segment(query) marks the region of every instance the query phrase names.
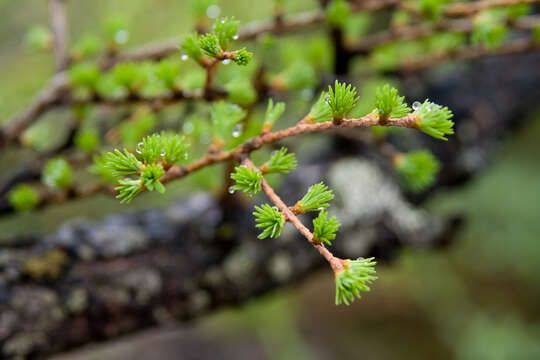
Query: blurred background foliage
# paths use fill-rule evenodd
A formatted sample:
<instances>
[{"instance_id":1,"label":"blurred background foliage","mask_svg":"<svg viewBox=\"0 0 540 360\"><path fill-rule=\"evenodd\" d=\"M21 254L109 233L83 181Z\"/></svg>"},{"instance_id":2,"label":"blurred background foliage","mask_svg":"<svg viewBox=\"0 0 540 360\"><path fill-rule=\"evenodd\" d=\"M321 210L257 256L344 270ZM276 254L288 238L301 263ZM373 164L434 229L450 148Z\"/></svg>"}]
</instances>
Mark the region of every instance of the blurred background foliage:
<instances>
[{"instance_id":1,"label":"blurred background foliage","mask_svg":"<svg viewBox=\"0 0 540 360\"><path fill-rule=\"evenodd\" d=\"M458 189L440 191L425 205L429 211L442 214L463 214L467 222L457 241L448 247L434 251L405 250L396 262L379 268L379 280L374 284L372 292L351 307L335 307L329 294L334 290L326 272L314 276L297 288L281 290L237 309L224 310L201 321L192 329L198 336L214 341L242 345L245 338L257 344L268 359L457 359L464 360L540 359L540 222L540 164L536 155L540 152L540 113L530 114L528 129L515 132L505 143L492 166L480 177ZM0 86L0 121L4 121L26 104L52 74L54 67L51 55L28 50L24 45L25 34L32 24L48 24L46 2L42 0L0 0L0 67L3 71ZM111 13L122 13L131 23L130 46L187 32L195 26L188 1L166 0L68 0L68 11L72 40L92 30ZM104 206L110 214L125 208L116 201L101 195L96 198L69 203L31 214L0 219L1 234L25 231L50 231L75 213L92 217L102 217ZM243 22L267 17L272 11L273 1L226 0L222 2L222 15L235 17ZM169 195L175 197L188 192L192 185L212 187L214 167L169 186ZM287 12L313 9L318 4L315 0L286 1ZM145 193L144 199L134 203L130 208L166 204L165 198ZM294 119L305 110L304 103L290 111L288 117ZM1 172L7 171L18 158L8 155L6 165L2 165ZM99 349L88 357L99 358ZM362 18L355 26L363 27ZM296 46L292 36L289 46ZM174 347L174 339L168 346Z\"/></svg>"}]
</instances>

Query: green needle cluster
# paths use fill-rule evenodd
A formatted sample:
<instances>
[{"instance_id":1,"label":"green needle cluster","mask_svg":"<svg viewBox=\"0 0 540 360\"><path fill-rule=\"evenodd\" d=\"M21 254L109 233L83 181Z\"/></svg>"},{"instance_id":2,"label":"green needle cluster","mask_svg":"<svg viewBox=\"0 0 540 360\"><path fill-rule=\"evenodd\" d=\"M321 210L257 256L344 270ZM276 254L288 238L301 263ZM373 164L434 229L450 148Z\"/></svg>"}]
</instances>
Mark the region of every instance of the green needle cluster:
<instances>
[{"instance_id":1,"label":"green needle cluster","mask_svg":"<svg viewBox=\"0 0 540 360\"><path fill-rule=\"evenodd\" d=\"M349 305L357 298L361 298L360 291L370 291L369 284L377 279L374 267L376 263L373 258L368 258L366 259L360 258L356 260L345 260L343 263L345 269L335 274L335 282L336 286L335 301L336 305L344 304Z\"/></svg>"},{"instance_id":2,"label":"green needle cluster","mask_svg":"<svg viewBox=\"0 0 540 360\"><path fill-rule=\"evenodd\" d=\"M408 189L414 192L419 192L431 186L434 182L437 174L440 169L440 163L430 151L426 150L419 150L398 156L394 162L394 164Z\"/></svg>"},{"instance_id":3,"label":"green needle cluster","mask_svg":"<svg viewBox=\"0 0 540 360\"><path fill-rule=\"evenodd\" d=\"M322 181L321 183L315 184L309 187L307 192L302 199L297 202L295 206L300 213L304 213L312 211L317 211L325 209L329 207L329 203L334 197L333 191L329 189Z\"/></svg>"},{"instance_id":4,"label":"green needle cluster","mask_svg":"<svg viewBox=\"0 0 540 360\"><path fill-rule=\"evenodd\" d=\"M231 174L231 178L237 183L235 185L231 186L230 190L233 191L240 190L250 195L254 195L258 193L261 189L262 173L254 168L248 167L244 165L240 165L242 166L235 167L235 171Z\"/></svg>"},{"instance_id":5,"label":"green needle cluster","mask_svg":"<svg viewBox=\"0 0 540 360\"><path fill-rule=\"evenodd\" d=\"M273 238L277 238L280 234L283 227L285 223L285 218L281 212L275 207L273 207L268 204L264 204L260 206L255 206L256 211L252 213L255 217L256 224L256 228L263 230L258 236L259 239L263 239L268 237Z\"/></svg>"},{"instance_id":6,"label":"green needle cluster","mask_svg":"<svg viewBox=\"0 0 540 360\"><path fill-rule=\"evenodd\" d=\"M412 109L404 102L404 97L398 95L398 90L387 84L383 86L376 89L376 96L375 107L380 118L385 120L391 117L399 118L407 115Z\"/></svg>"}]
</instances>

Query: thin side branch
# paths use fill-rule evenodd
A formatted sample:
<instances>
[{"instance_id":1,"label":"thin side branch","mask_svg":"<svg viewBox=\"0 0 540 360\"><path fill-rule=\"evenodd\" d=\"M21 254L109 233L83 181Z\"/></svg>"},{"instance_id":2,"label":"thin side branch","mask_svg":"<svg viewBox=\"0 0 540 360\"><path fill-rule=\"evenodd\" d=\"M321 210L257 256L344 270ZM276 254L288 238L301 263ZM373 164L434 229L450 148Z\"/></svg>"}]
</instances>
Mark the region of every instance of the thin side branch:
<instances>
[{"instance_id":1,"label":"thin side branch","mask_svg":"<svg viewBox=\"0 0 540 360\"><path fill-rule=\"evenodd\" d=\"M363 117L355 119L344 119L338 124L331 122L308 124L301 122L287 129L266 133L248 140L229 151L210 151L202 158L186 166L172 166L166 171L165 175L160 178L160 182L165 183L188 176L190 174L212 165L237 159L240 157L247 155L263 146L277 142L290 137L319 132L350 128L359 128L375 126L394 126L412 128L416 129L416 116L411 114L401 118L394 118L386 120L384 124L381 124L376 116L370 114ZM40 208L51 204L64 202L71 199L88 197L97 193L103 192L116 194L112 186L99 184L82 188L73 188L64 195L59 196L48 192L43 192L40 198ZM3 212L8 212L13 209L6 208Z\"/></svg>"},{"instance_id":2,"label":"thin side branch","mask_svg":"<svg viewBox=\"0 0 540 360\"><path fill-rule=\"evenodd\" d=\"M444 15L451 17L469 16L479 12L485 10L492 8L509 6L521 4L531 4L539 2L538 0L482 0L484 1L462 2L456 3L448 5L444 10Z\"/></svg>"},{"instance_id":3,"label":"thin side branch","mask_svg":"<svg viewBox=\"0 0 540 360\"><path fill-rule=\"evenodd\" d=\"M50 19L53 36L54 51L56 59L57 71L61 71L66 69L70 61L68 50L69 40L69 34L67 26L65 6L64 5L64 0L48 0L48 6Z\"/></svg>"},{"instance_id":4,"label":"thin side branch","mask_svg":"<svg viewBox=\"0 0 540 360\"><path fill-rule=\"evenodd\" d=\"M452 19L448 19L440 22L429 24L425 23L414 25L403 26L382 31L366 37L356 44L349 45L348 49L351 53L360 54L367 54L374 48L379 46L398 41L409 40L413 40L426 37L440 32L463 33L470 33L475 29L473 17L468 18ZM540 17L533 15L514 20L509 20L507 25L513 28L523 30L533 30L540 22Z\"/></svg>"},{"instance_id":5,"label":"thin side branch","mask_svg":"<svg viewBox=\"0 0 540 360\"><path fill-rule=\"evenodd\" d=\"M7 123L5 127L0 130L0 148L10 143L16 142L20 134L30 125L45 112L61 102L62 97L66 94L69 88L68 75L64 72L60 72L53 77L50 81L34 98L28 106Z\"/></svg>"},{"instance_id":6,"label":"thin side branch","mask_svg":"<svg viewBox=\"0 0 540 360\"><path fill-rule=\"evenodd\" d=\"M423 58L406 61L400 65L398 71L405 73L419 71L432 66L437 63L452 60L470 60L482 57L506 55L540 50L540 44L531 38L521 38L506 43L493 50L488 49L481 45L469 46L450 51L442 52L429 56Z\"/></svg>"},{"instance_id":7,"label":"thin side branch","mask_svg":"<svg viewBox=\"0 0 540 360\"><path fill-rule=\"evenodd\" d=\"M291 223L328 262L335 274L336 273L344 269L342 259L336 257L323 245L325 244L315 242L313 234L290 209L275 192L271 186L266 181L263 176L261 180L262 189L273 204L277 206L280 211L285 215L287 221ZM258 169L249 158L243 160L243 165L256 169Z\"/></svg>"}]
</instances>

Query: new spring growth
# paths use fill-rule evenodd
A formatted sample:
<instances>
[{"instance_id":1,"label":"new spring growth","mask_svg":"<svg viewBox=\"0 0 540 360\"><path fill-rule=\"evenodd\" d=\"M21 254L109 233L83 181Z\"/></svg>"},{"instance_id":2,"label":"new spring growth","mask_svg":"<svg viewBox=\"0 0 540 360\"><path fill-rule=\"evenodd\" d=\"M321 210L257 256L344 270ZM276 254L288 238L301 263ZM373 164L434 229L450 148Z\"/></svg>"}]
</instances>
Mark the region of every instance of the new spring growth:
<instances>
[{"instance_id":1,"label":"new spring growth","mask_svg":"<svg viewBox=\"0 0 540 360\"><path fill-rule=\"evenodd\" d=\"M231 42L237 38L238 29L239 25L239 21L235 20L233 16L232 18L225 18L217 19L213 27L213 32L216 36L218 40L220 48L224 50L227 50Z\"/></svg>"},{"instance_id":2,"label":"new spring growth","mask_svg":"<svg viewBox=\"0 0 540 360\"><path fill-rule=\"evenodd\" d=\"M353 87L344 83L339 83L337 80L335 81L334 90L330 85L328 91L328 103L332 111L333 120L338 121L342 120L354 107L358 101L357 92L356 88Z\"/></svg>"},{"instance_id":3,"label":"new spring growth","mask_svg":"<svg viewBox=\"0 0 540 360\"><path fill-rule=\"evenodd\" d=\"M121 177L129 175L138 173L143 166L133 154L124 149L123 153L119 150L115 148L114 152L105 153L104 157L105 167L111 170L112 175L116 177Z\"/></svg>"},{"instance_id":4,"label":"new spring growth","mask_svg":"<svg viewBox=\"0 0 540 360\"><path fill-rule=\"evenodd\" d=\"M503 42L508 32L505 22L506 22L506 11L499 9L490 10L479 12L474 18L474 30L470 37L473 44L481 44L489 49L495 49Z\"/></svg>"},{"instance_id":5,"label":"new spring growth","mask_svg":"<svg viewBox=\"0 0 540 360\"><path fill-rule=\"evenodd\" d=\"M334 27L341 28L344 26L347 21L350 14L350 8L348 2L344 0L333 0L327 7L326 13L327 19L330 25Z\"/></svg>"},{"instance_id":6,"label":"new spring growth","mask_svg":"<svg viewBox=\"0 0 540 360\"><path fill-rule=\"evenodd\" d=\"M119 193L116 197L122 203L128 203L132 200L141 192L143 188L143 184L141 179L136 180L132 179L123 179L118 181L120 185L114 188Z\"/></svg>"},{"instance_id":7,"label":"new spring growth","mask_svg":"<svg viewBox=\"0 0 540 360\"><path fill-rule=\"evenodd\" d=\"M375 107L380 120L384 122L386 120L392 117L397 118L406 116L412 109L404 102L404 97L398 95L397 89L393 88L387 84L382 87L377 88L376 92L376 96Z\"/></svg>"},{"instance_id":8,"label":"new spring growth","mask_svg":"<svg viewBox=\"0 0 540 360\"><path fill-rule=\"evenodd\" d=\"M141 179L144 186L150 191L156 190L161 193L165 193L165 188L159 180L165 173L162 166L159 164L151 164L143 168L141 175Z\"/></svg>"},{"instance_id":9,"label":"new spring growth","mask_svg":"<svg viewBox=\"0 0 540 360\"><path fill-rule=\"evenodd\" d=\"M343 263L344 269L335 274L335 282L336 286L335 301L336 305L344 303L348 305L353 302L356 298L360 299L361 297L360 291L370 291L369 284L377 279L374 267L376 263L373 258L368 258L366 259L360 258L356 260L344 260Z\"/></svg>"},{"instance_id":10,"label":"new spring growth","mask_svg":"<svg viewBox=\"0 0 540 360\"><path fill-rule=\"evenodd\" d=\"M295 204L294 208L297 213L306 213L312 211L316 211L325 209L329 206L328 202L332 200L334 197L333 191L329 189L322 181L321 183L315 184L309 187L307 192L304 197Z\"/></svg>"},{"instance_id":11,"label":"new spring growth","mask_svg":"<svg viewBox=\"0 0 540 360\"><path fill-rule=\"evenodd\" d=\"M313 238L314 242L323 243L330 245L335 238L336 237L336 233L341 225L335 216L328 218L328 213L324 210L320 210L318 217L313 220L314 231L313 232Z\"/></svg>"},{"instance_id":12,"label":"new spring growth","mask_svg":"<svg viewBox=\"0 0 540 360\"><path fill-rule=\"evenodd\" d=\"M281 173L286 174L293 170L297 168L297 161L294 153L287 154L287 148L283 147L278 151L273 152L270 159L261 167L262 174L277 173Z\"/></svg>"},{"instance_id":13,"label":"new spring growth","mask_svg":"<svg viewBox=\"0 0 540 360\"><path fill-rule=\"evenodd\" d=\"M96 64L88 63L82 63L71 66L68 72L70 83L74 88L82 88L91 92L95 92L97 85L101 75L99 68Z\"/></svg>"},{"instance_id":14,"label":"new spring growth","mask_svg":"<svg viewBox=\"0 0 540 360\"><path fill-rule=\"evenodd\" d=\"M237 105L228 103L224 101L219 101L213 105L211 112L211 120L214 139L214 143L220 146L224 145L226 142L232 135L234 127L246 116L246 112Z\"/></svg>"},{"instance_id":15,"label":"new spring growth","mask_svg":"<svg viewBox=\"0 0 540 360\"><path fill-rule=\"evenodd\" d=\"M27 45L32 49L43 51L47 51L52 49L53 43L53 37L52 33L49 28L41 25L36 25L29 29L25 40Z\"/></svg>"},{"instance_id":16,"label":"new spring growth","mask_svg":"<svg viewBox=\"0 0 540 360\"><path fill-rule=\"evenodd\" d=\"M207 56L215 58L219 56L220 55L222 51L220 47L218 37L214 34L204 34L206 35L202 35L199 39L199 45L202 50Z\"/></svg>"},{"instance_id":17,"label":"new spring growth","mask_svg":"<svg viewBox=\"0 0 540 360\"><path fill-rule=\"evenodd\" d=\"M238 65L247 65L251 60L253 56L254 55L250 52L249 52L244 48L243 48L233 52L233 58L232 60Z\"/></svg>"},{"instance_id":18,"label":"new spring growth","mask_svg":"<svg viewBox=\"0 0 540 360\"><path fill-rule=\"evenodd\" d=\"M65 189L69 188L72 184L73 178L72 171L70 166L66 160L62 158L54 158L47 161L44 167L42 175L42 182L46 185L54 189Z\"/></svg>"},{"instance_id":19,"label":"new spring growth","mask_svg":"<svg viewBox=\"0 0 540 360\"><path fill-rule=\"evenodd\" d=\"M127 178L121 179L118 181L120 185L115 188L119 193L118 198L125 202L129 202L145 188L150 191L156 190L161 193L165 192L165 188L159 180L164 174L166 169L182 160L186 159L188 154L189 144L186 144L183 136L168 132L164 132L145 137L137 146L135 155L124 149L123 152L117 149L112 152L107 153L102 157L97 157L93 167L94 171L104 177L108 177L108 173L103 170L109 170L111 175L115 178L121 178L127 176L139 176L139 179Z\"/></svg>"},{"instance_id":20,"label":"new spring growth","mask_svg":"<svg viewBox=\"0 0 540 360\"><path fill-rule=\"evenodd\" d=\"M274 124L277 120L284 112L286 107L284 102L280 102L274 103L273 99L269 99L269 100L264 120L263 128L262 132L270 132Z\"/></svg>"},{"instance_id":21,"label":"new spring growth","mask_svg":"<svg viewBox=\"0 0 540 360\"><path fill-rule=\"evenodd\" d=\"M180 44L181 47L184 53L183 58L189 57L198 62L203 56L199 42L199 38L198 34L194 33L190 33L184 37Z\"/></svg>"},{"instance_id":22,"label":"new spring growth","mask_svg":"<svg viewBox=\"0 0 540 360\"><path fill-rule=\"evenodd\" d=\"M154 73L157 78L164 84L166 88L171 89L175 89L180 73L180 68L178 62L170 59L163 59L156 64Z\"/></svg>"},{"instance_id":23,"label":"new spring growth","mask_svg":"<svg viewBox=\"0 0 540 360\"><path fill-rule=\"evenodd\" d=\"M332 110L328 102L328 98L329 96L327 92L322 92L316 103L312 107L309 114L306 116L305 121L309 123L323 122L332 121Z\"/></svg>"},{"instance_id":24,"label":"new spring growth","mask_svg":"<svg viewBox=\"0 0 540 360\"><path fill-rule=\"evenodd\" d=\"M8 193L8 200L11 205L15 210L20 211L29 211L33 209L38 205L39 201L39 195L37 191L32 187L26 184L22 184L17 186Z\"/></svg>"},{"instance_id":25,"label":"new spring growth","mask_svg":"<svg viewBox=\"0 0 540 360\"><path fill-rule=\"evenodd\" d=\"M114 14L116 15L111 16L104 22L103 26L105 35L110 47L115 48L124 45L128 42L129 38L129 33L128 29L129 27L128 20L124 16L119 14Z\"/></svg>"},{"instance_id":26,"label":"new spring growth","mask_svg":"<svg viewBox=\"0 0 540 360\"><path fill-rule=\"evenodd\" d=\"M247 77L241 76L237 76L229 81L225 86L225 88L227 91L227 99L231 102L239 105L243 107L247 107L253 104L257 101L257 93L255 89L251 80Z\"/></svg>"},{"instance_id":27,"label":"new spring growth","mask_svg":"<svg viewBox=\"0 0 540 360\"><path fill-rule=\"evenodd\" d=\"M258 236L259 239L263 239L268 237L273 238L277 238L280 234L283 227L285 223L285 218L283 214L275 207L271 206L268 204L264 204L260 206L255 206L256 211L252 214L255 216L256 228L263 230Z\"/></svg>"},{"instance_id":28,"label":"new spring growth","mask_svg":"<svg viewBox=\"0 0 540 360\"><path fill-rule=\"evenodd\" d=\"M394 165L398 171L406 187L414 192L419 192L431 186L434 182L437 174L440 169L440 163L430 151L426 150L421 150L417 151L413 151L406 154L400 154L394 157L393 162Z\"/></svg>"},{"instance_id":29,"label":"new spring growth","mask_svg":"<svg viewBox=\"0 0 540 360\"><path fill-rule=\"evenodd\" d=\"M413 114L417 116L416 123L418 129L436 138L447 141L446 135L454 134L453 125L455 124L450 120L454 114L446 107L433 103L426 99L423 103L414 103L413 106L414 111Z\"/></svg>"},{"instance_id":30,"label":"new spring growth","mask_svg":"<svg viewBox=\"0 0 540 360\"><path fill-rule=\"evenodd\" d=\"M80 60L94 55L98 53L102 50L103 46L102 40L96 35L92 34L86 34L79 38L75 43L71 52L72 56L74 60Z\"/></svg>"},{"instance_id":31,"label":"new spring growth","mask_svg":"<svg viewBox=\"0 0 540 360\"><path fill-rule=\"evenodd\" d=\"M217 20L213 27L213 32L205 34L200 36L194 33L187 36L181 41L181 46L184 52L183 58L191 57L202 65L207 67L208 63L203 60L203 55L219 60L233 61L239 65L246 65L251 61L253 54L244 48L234 51L227 51L231 43L239 37L237 36L239 22L231 18L222 18Z\"/></svg>"},{"instance_id":32,"label":"new spring growth","mask_svg":"<svg viewBox=\"0 0 540 360\"><path fill-rule=\"evenodd\" d=\"M434 20L438 18L442 13L442 9L446 2L445 0L421 0L419 6L420 11L423 16L430 20Z\"/></svg>"},{"instance_id":33,"label":"new spring growth","mask_svg":"<svg viewBox=\"0 0 540 360\"><path fill-rule=\"evenodd\" d=\"M258 193L261 189L262 173L254 168L248 167L245 165L240 165L242 166L235 167L235 171L231 174L231 178L236 181L235 185L231 186L230 189L232 191L240 190L244 192L249 195L254 195Z\"/></svg>"}]
</instances>

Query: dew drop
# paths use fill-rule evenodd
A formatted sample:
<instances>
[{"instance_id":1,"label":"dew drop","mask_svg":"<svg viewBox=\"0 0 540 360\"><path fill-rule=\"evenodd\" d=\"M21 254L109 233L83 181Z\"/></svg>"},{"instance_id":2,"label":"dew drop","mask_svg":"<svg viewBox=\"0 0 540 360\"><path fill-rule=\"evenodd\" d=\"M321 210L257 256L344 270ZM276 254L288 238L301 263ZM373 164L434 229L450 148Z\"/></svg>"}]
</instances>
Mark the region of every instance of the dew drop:
<instances>
[{"instance_id":1,"label":"dew drop","mask_svg":"<svg viewBox=\"0 0 540 360\"><path fill-rule=\"evenodd\" d=\"M219 6L214 4L209 6L206 11L206 15L210 18L213 19L219 16L221 10Z\"/></svg>"},{"instance_id":2,"label":"dew drop","mask_svg":"<svg viewBox=\"0 0 540 360\"><path fill-rule=\"evenodd\" d=\"M183 61L187 61L189 57L187 54L183 54L181 57L181 58Z\"/></svg>"},{"instance_id":3,"label":"dew drop","mask_svg":"<svg viewBox=\"0 0 540 360\"><path fill-rule=\"evenodd\" d=\"M222 64L226 65L230 63L232 61L229 59L224 59L223 61L222 59Z\"/></svg>"},{"instance_id":4,"label":"dew drop","mask_svg":"<svg viewBox=\"0 0 540 360\"><path fill-rule=\"evenodd\" d=\"M221 23L225 23L225 19L223 19L222 18Z\"/></svg>"},{"instance_id":5,"label":"dew drop","mask_svg":"<svg viewBox=\"0 0 540 360\"><path fill-rule=\"evenodd\" d=\"M414 101L416 102L413 102L412 107L412 109L416 111L421 105L422 104L418 101Z\"/></svg>"},{"instance_id":6,"label":"dew drop","mask_svg":"<svg viewBox=\"0 0 540 360\"><path fill-rule=\"evenodd\" d=\"M144 142L139 142L136 147L136 152L139 154L143 153L142 152L141 147L142 149L143 143Z\"/></svg>"},{"instance_id":7,"label":"dew drop","mask_svg":"<svg viewBox=\"0 0 540 360\"><path fill-rule=\"evenodd\" d=\"M164 149L162 149L160 155L162 157L166 156L164 155L166 154Z\"/></svg>"},{"instance_id":8,"label":"dew drop","mask_svg":"<svg viewBox=\"0 0 540 360\"><path fill-rule=\"evenodd\" d=\"M235 188L234 190L233 186L229 187L228 190L229 194L234 194L235 192Z\"/></svg>"},{"instance_id":9,"label":"dew drop","mask_svg":"<svg viewBox=\"0 0 540 360\"><path fill-rule=\"evenodd\" d=\"M239 124L235 125L232 132L232 136L236 138L240 136L242 132L242 124Z\"/></svg>"},{"instance_id":10,"label":"dew drop","mask_svg":"<svg viewBox=\"0 0 540 360\"><path fill-rule=\"evenodd\" d=\"M238 34L237 34L233 36L233 40L238 40L239 36Z\"/></svg>"},{"instance_id":11,"label":"dew drop","mask_svg":"<svg viewBox=\"0 0 540 360\"><path fill-rule=\"evenodd\" d=\"M126 44L129 38L129 32L126 30L123 29L118 31L114 34L114 39L116 43L121 44Z\"/></svg>"},{"instance_id":12,"label":"dew drop","mask_svg":"<svg viewBox=\"0 0 540 360\"><path fill-rule=\"evenodd\" d=\"M188 160L189 156L186 152L184 155L184 160Z\"/></svg>"}]
</instances>

